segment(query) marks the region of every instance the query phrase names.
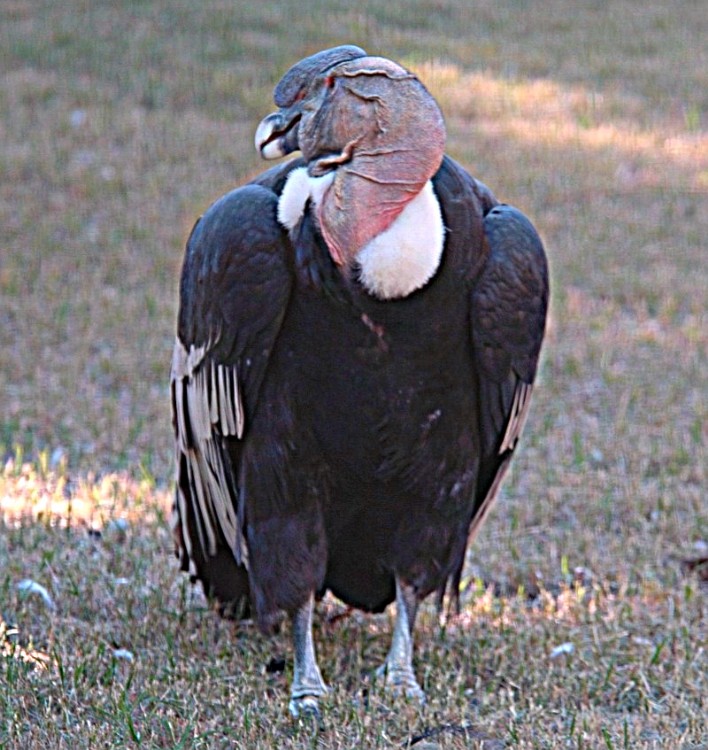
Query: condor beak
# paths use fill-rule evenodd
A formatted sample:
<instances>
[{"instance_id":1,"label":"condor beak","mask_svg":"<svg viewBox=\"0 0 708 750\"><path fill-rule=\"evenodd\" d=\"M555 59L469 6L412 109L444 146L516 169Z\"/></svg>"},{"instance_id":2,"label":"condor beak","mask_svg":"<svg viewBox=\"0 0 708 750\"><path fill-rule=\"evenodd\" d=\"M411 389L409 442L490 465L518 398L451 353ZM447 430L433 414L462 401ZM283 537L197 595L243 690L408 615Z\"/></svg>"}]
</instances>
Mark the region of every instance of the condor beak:
<instances>
[{"instance_id":1,"label":"condor beak","mask_svg":"<svg viewBox=\"0 0 708 750\"><path fill-rule=\"evenodd\" d=\"M270 160L282 157L299 149L298 138L298 132L301 116L300 107L294 107L286 110L280 110L270 114L263 119L258 126L255 136L255 146L262 158Z\"/></svg>"}]
</instances>

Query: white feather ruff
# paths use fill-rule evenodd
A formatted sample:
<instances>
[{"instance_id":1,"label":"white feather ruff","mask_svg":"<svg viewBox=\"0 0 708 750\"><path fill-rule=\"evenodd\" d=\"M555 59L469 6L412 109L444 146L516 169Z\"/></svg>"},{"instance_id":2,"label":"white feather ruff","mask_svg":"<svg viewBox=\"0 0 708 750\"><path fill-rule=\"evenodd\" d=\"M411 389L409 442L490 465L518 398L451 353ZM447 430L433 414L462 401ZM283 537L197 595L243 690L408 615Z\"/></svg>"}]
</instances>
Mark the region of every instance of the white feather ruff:
<instances>
[{"instance_id":1,"label":"white feather ruff","mask_svg":"<svg viewBox=\"0 0 708 750\"><path fill-rule=\"evenodd\" d=\"M403 298L425 285L437 271L441 260L444 243L444 227L439 203L434 193L432 184L429 180L416 197L411 200L391 226L368 243L358 254L359 276L364 287L373 295L381 299Z\"/></svg>"},{"instance_id":2,"label":"white feather ruff","mask_svg":"<svg viewBox=\"0 0 708 750\"><path fill-rule=\"evenodd\" d=\"M289 174L278 203L278 221L289 230L293 229L298 223L303 215L307 201L311 199L315 205L319 204L334 178L336 172L332 171L320 177L313 177L309 176L305 167L301 167L294 170Z\"/></svg>"}]
</instances>

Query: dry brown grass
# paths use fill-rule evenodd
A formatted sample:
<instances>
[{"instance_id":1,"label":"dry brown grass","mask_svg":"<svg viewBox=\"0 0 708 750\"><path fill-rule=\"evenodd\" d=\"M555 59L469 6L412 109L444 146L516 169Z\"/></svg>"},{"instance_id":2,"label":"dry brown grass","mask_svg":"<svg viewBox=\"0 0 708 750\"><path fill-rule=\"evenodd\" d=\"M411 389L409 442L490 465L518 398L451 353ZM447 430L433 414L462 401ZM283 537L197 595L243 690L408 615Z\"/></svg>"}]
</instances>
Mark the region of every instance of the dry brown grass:
<instances>
[{"instance_id":1,"label":"dry brown grass","mask_svg":"<svg viewBox=\"0 0 708 750\"><path fill-rule=\"evenodd\" d=\"M688 748L707 743L705 566L684 564L708 556L706 486L708 147L705 120L708 103L707 19L702 2L551 2L526 6L497 1L226 3L7 0L0 11L0 446L0 625L0 748L147 747L451 747ZM271 86L290 63L317 49L348 40L414 67L440 100L449 122L449 151L498 194L531 214L546 240L554 271L552 318L537 395L524 443L502 501L471 552L461 615L441 626L432 610L425 611L418 638L417 669L430 698L423 710L391 703L367 679L387 648L389 617L343 617L336 601L322 603L316 632L324 674L335 687L320 731L292 724L284 713L290 656L287 631L271 641L211 617L203 600L175 570L164 520L172 471L166 384L183 243L193 220L211 200L261 168L251 144L255 124L270 108ZM53 602L20 587L26 578L42 585ZM573 652L550 655L568 642Z\"/></svg>"}]
</instances>

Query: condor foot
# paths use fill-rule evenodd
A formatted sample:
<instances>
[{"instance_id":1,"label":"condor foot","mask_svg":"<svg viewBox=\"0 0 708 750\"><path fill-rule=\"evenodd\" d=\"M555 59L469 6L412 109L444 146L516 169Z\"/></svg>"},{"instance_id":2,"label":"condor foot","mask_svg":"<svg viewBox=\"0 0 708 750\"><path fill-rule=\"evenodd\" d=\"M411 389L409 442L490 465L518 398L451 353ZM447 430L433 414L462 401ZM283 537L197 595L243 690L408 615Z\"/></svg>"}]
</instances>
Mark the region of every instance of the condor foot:
<instances>
[{"instance_id":1,"label":"condor foot","mask_svg":"<svg viewBox=\"0 0 708 750\"><path fill-rule=\"evenodd\" d=\"M327 686L322 685L322 690L316 693L311 692L297 696L293 691L289 704L289 711L293 719L306 719L310 718L316 720L321 719L321 714L319 704L319 698L328 692Z\"/></svg>"},{"instance_id":2,"label":"condor foot","mask_svg":"<svg viewBox=\"0 0 708 750\"><path fill-rule=\"evenodd\" d=\"M391 665L386 662L376 670L376 677L382 681L385 687L393 696L398 697L404 696L407 700L423 705L426 699L425 693L417 681L412 669L395 665Z\"/></svg>"}]
</instances>

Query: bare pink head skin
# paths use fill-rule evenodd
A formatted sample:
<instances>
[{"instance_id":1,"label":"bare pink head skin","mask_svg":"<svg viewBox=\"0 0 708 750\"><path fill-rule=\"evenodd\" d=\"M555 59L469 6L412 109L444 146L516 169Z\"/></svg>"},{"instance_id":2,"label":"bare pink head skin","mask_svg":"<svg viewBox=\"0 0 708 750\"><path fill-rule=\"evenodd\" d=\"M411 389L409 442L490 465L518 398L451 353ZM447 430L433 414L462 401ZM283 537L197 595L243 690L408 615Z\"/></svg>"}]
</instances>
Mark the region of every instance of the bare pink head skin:
<instances>
[{"instance_id":1,"label":"bare pink head skin","mask_svg":"<svg viewBox=\"0 0 708 750\"><path fill-rule=\"evenodd\" d=\"M345 46L324 51L303 60L288 71L275 89L275 102L280 109L263 120L256 133L256 146L265 158L275 158L299 149L307 163L308 173L315 178L334 171L334 178L317 207L317 216L324 239L335 262L348 267L369 241L387 229L439 168L445 148L445 128L442 115L436 102L416 76L386 58L368 56L359 47Z\"/></svg>"}]
</instances>

